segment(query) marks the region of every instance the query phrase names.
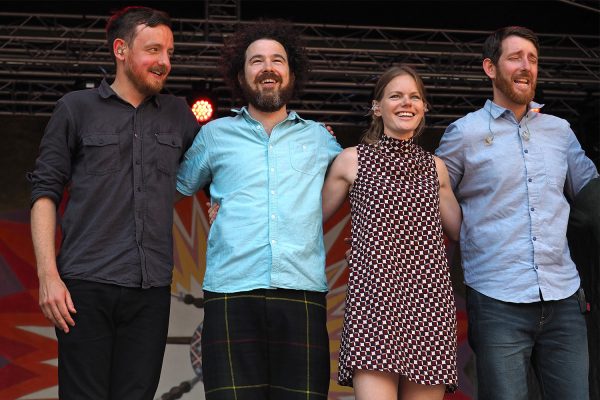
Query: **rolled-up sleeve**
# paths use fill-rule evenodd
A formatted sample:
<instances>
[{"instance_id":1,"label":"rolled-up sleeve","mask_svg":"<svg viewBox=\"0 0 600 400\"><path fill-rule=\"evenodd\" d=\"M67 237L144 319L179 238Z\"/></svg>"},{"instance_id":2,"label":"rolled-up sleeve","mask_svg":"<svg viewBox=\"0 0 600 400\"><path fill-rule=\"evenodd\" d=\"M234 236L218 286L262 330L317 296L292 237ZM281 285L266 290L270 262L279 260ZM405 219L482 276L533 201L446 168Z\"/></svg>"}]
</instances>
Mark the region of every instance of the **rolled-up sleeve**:
<instances>
[{"instance_id":1,"label":"rolled-up sleeve","mask_svg":"<svg viewBox=\"0 0 600 400\"><path fill-rule=\"evenodd\" d=\"M206 144L206 139L208 135L204 126L196 136L191 146L185 154L183 161L180 166L177 177L177 191L184 195L189 196L193 195L199 189L207 184L211 179L211 171L209 161L209 153Z\"/></svg>"},{"instance_id":2,"label":"rolled-up sleeve","mask_svg":"<svg viewBox=\"0 0 600 400\"><path fill-rule=\"evenodd\" d=\"M34 170L27 176L32 185L30 205L40 198L45 197L51 198L56 204L60 203L64 188L71 179L71 155L76 144L76 140L71 115L68 108L64 102L59 101L51 118L48 123L40 144L39 155L36 160Z\"/></svg>"}]
</instances>

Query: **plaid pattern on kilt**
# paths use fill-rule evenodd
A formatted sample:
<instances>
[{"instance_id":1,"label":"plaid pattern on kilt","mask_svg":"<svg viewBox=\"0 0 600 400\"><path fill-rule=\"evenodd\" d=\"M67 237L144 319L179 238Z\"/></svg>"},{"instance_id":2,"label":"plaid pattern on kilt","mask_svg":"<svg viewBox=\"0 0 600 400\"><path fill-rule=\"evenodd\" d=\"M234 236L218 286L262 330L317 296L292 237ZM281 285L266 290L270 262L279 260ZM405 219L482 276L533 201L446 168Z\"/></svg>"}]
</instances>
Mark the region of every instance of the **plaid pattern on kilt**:
<instances>
[{"instance_id":1,"label":"plaid pattern on kilt","mask_svg":"<svg viewBox=\"0 0 600 400\"><path fill-rule=\"evenodd\" d=\"M294 400L322 400L327 398L330 375L329 341L326 326L326 293L281 289L261 289L230 294L205 292L204 310L205 314L202 335L202 363L206 400L246 400L277 399Z\"/></svg>"}]
</instances>

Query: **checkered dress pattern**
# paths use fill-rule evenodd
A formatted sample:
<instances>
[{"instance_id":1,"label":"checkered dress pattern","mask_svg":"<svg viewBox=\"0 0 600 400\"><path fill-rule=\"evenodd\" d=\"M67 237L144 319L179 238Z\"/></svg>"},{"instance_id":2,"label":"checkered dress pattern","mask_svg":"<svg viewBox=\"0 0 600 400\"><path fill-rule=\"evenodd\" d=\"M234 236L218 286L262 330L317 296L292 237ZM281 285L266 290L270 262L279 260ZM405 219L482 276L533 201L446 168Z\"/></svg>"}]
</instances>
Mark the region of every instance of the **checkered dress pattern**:
<instances>
[{"instance_id":1,"label":"checkered dress pattern","mask_svg":"<svg viewBox=\"0 0 600 400\"><path fill-rule=\"evenodd\" d=\"M352 252L340 353L338 382L351 387L354 369L376 370L397 373L416 383L430 385L445 384L448 391L455 391L457 383L456 358L456 311L443 239L439 206L439 185L434 157L411 140L398 140L385 136L375 145L358 145L358 174L350 193L352 224Z\"/></svg>"}]
</instances>

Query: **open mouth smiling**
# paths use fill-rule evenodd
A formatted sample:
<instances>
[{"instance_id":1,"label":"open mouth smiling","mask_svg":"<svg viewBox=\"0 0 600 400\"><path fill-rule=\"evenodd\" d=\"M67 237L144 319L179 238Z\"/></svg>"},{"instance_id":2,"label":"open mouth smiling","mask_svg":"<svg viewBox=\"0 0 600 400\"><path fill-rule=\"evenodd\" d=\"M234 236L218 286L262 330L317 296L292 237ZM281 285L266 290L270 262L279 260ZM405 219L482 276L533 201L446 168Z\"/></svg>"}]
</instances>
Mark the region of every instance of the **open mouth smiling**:
<instances>
[{"instance_id":1,"label":"open mouth smiling","mask_svg":"<svg viewBox=\"0 0 600 400\"><path fill-rule=\"evenodd\" d=\"M162 68L157 68L159 69L151 69L150 72L151 73L159 77L165 76L167 72L166 70Z\"/></svg>"},{"instance_id":2,"label":"open mouth smiling","mask_svg":"<svg viewBox=\"0 0 600 400\"><path fill-rule=\"evenodd\" d=\"M518 79L514 79L513 81L517 86L522 87L529 87L530 85L530 80L526 78L516 78Z\"/></svg>"}]
</instances>

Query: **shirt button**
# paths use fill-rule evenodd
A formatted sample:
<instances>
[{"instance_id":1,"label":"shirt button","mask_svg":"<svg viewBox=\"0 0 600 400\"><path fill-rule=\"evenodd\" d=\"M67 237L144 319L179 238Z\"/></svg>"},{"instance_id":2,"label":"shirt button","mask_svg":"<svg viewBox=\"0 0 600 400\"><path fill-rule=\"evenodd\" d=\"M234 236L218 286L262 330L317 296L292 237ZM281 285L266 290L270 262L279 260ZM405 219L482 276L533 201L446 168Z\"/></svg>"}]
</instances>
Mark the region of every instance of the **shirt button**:
<instances>
[{"instance_id":1,"label":"shirt button","mask_svg":"<svg viewBox=\"0 0 600 400\"><path fill-rule=\"evenodd\" d=\"M530 209L532 212L536 210L534 209L536 208L532 207Z\"/></svg>"},{"instance_id":2,"label":"shirt button","mask_svg":"<svg viewBox=\"0 0 600 400\"><path fill-rule=\"evenodd\" d=\"M271 244L274 245L278 242L275 240L271 240Z\"/></svg>"},{"instance_id":3,"label":"shirt button","mask_svg":"<svg viewBox=\"0 0 600 400\"><path fill-rule=\"evenodd\" d=\"M175 140L172 140L172 145L175 145L176 144Z\"/></svg>"},{"instance_id":4,"label":"shirt button","mask_svg":"<svg viewBox=\"0 0 600 400\"><path fill-rule=\"evenodd\" d=\"M532 182L532 178L528 178L528 182Z\"/></svg>"},{"instance_id":5,"label":"shirt button","mask_svg":"<svg viewBox=\"0 0 600 400\"><path fill-rule=\"evenodd\" d=\"M140 165L140 160L136 160L136 165Z\"/></svg>"},{"instance_id":6,"label":"shirt button","mask_svg":"<svg viewBox=\"0 0 600 400\"><path fill-rule=\"evenodd\" d=\"M260 125L256 125L256 129L260 130L261 128L261 126Z\"/></svg>"},{"instance_id":7,"label":"shirt button","mask_svg":"<svg viewBox=\"0 0 600 400\"><path fill-rule=\"evenodd\" d=\"M274 172L274 168L270 168L270 171L273 172Z\"/></svg>"},{"instance_id":8,"label":"shirt button","mask_svg":"<svg viewBox=\"0 0 600 400\"><path fill-rule=\"evenodd\" d=\"M272 218L273 220L276 218L275 214L272 214L271 216L271 220Z\"/></svg>"},{"instance_id":9,"label":"shirt button","mask_svg":"<svg viewBox=\"0 0 600 400\"><path fill-rule=\"evenodd\" d=\"M538 270L536 269L538 269L538 265L536 265L538 264L534 265L534 269Z\"/></svg>"},{"instance_id":10,"label":"shirt button","mask_svg":"<svg viewBox=\"0 0 600 400\"><path fill-rule=\"evenodd\" d=\"M137 189L138 192L141 192L141 187L138 186Z\"/></svg>"},{"instance_id":11,"label":"shirt button","mask_svg":"<svg viewBox=\"0 0 600 400\"><path fill-rule=\"evenodd\" d=\"M275 195L275 191L273 190L271 190L271 194L274 195Z\"/></svg>"},{"instance_id":12,"label":"shirt button","mask_svg":"<svg viewBox=\"0 0 600 400\"><path fill-rule=\"evenodd\" d=\"M528 150L526 149L525 148L524 153L528 153Z\"/></svg>"},{"instance_id":13,"label":"shirt button","mask_svg":"<svg viewBox=\"0 0 600 400\"><path fill-rule=\"evenodd\" d=\"M534 241L538 240L537 239L535 236L531 239Z\"/></svg>"}]
</instances>

